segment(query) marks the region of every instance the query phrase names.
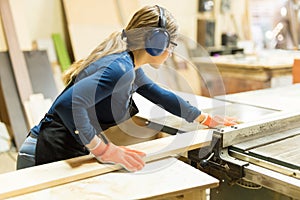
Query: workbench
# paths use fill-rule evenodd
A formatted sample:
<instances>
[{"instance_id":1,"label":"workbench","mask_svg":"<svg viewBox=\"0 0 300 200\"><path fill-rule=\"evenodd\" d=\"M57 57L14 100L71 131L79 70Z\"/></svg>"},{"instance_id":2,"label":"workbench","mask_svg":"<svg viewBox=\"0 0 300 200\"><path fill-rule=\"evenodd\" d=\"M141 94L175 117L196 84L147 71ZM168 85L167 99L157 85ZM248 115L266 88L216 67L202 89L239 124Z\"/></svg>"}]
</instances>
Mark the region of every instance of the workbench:
<instances>
[{"instance_id":1,"label":"workbench","mask_svg":"<svg viewBox=\"0 0 300 200\"><path fill-rule=\"evenodd\" d=\"M94 177L74 182L35 192L9 199L12 200L22 200L59 199L69 200L80 199L98 200L101 199L118 199L122 200L143 199L155 200L162 199L171 199L204 200L206 199L206 189L218 186L218 180L174 158L168 158L147 164L143 170L135 173L129 173L121 170L116 172L109 173Z\"/></svg>"},{"instance_id":2,"label":"workbench","mask_svg":"<svg viewBox=\"0 0 300 200\"><path fill-rule=\"evenodd\" d=\"M201 57L192 57L191 60L198 68L203 79L202 90L202 95L211 97L212 96L236 93L267 88L271 88L284 85L292 82L292 70L294 58L299 57L299 52L295 51L287 51L275 50L273 51L263 52L259 55L245 55L241 54L210 57L209 58Z\"/></svg>"},{"instance_id":3,"label":"workbench","mask_svg":"<svg viewBox=\"0 0 300 200\"><path fill-rule=\"evenodd\" d=\"M0 174L0 182L5 184L0 187L0 199L39 199L43 198L58 199L76 199L77 197L85 199L173 199L205 199L205 191L210 188L218 186L219 181L208 175L177 159L181 154L190 150L204 147L209 145L212 137L212 132L209 130L195 130L187 133L169 136L129 145L128 148L142 151L147 155L143 159L147 164L143 170L135 173L130 173L123 171L122 165L103 164L99 163L92 155L88 155L50 163L2 174ZM144 131L148 127L139 127L142 129L136 129L135 132Z\"/></svg>"}]
</instances>

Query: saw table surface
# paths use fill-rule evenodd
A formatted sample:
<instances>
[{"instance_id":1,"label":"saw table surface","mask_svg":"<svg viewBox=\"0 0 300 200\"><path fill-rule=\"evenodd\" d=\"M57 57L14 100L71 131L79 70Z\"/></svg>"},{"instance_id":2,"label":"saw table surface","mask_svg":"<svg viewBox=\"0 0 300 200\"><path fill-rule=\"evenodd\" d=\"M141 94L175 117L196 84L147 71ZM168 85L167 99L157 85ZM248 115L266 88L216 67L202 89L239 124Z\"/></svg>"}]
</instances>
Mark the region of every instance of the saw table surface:
<instances>
[{"instance_id":1,"label":"saw table surface","mask_svg":"<svg viewBox=\"0 0 300 200\"><path fill-rule=\"evenodd\" d=\"M271 110L276 111L275 115L279 115L284 112L294 112L300 110L300 106L298 106L300 101L300 84L293 84L288 86L273 88L265 89L247 92L233 94L224 96L219 96L215 98L219 100L224 100L229 102L235 104L237 103ZM293 130L279 133L278 134L260 138L255 140L236 145L233 146L241 149L246 150L260 157L263 157L268 160L279 161L288 165L300 166L300 157L299 148L298 144L300 143L299 128L294 131ZM287 137L282 137L285 135ZM269 115L270 117L273 115Z\"/></svg>"},{"instance_id":2,"label":"saw table surface","mask_svg":"<svg viewBox=\"0 0 300 200\"><path fill-rule=\"evenodd\" d=\"M154 119L161 119L164 117L172 116L172 114L166 111L157 105L153 104L153 103L142 96L136 93L134 93L133 98L138 108L141 108L137 114L137 116L147 119L151 120ZM209 109L219 107L223 107L230 104L221 100L214 99L202 96L195 95L193 94L175 91L174 92L192 105L200 109L201 110Z\"/></svg>"},{"instance_id":3,"label":"saw table surface","mask_svg":"<svg viewBox=\"0 0 300 200\"><path fill-rule=\"evenodd\" d=\"M224 100L228 102L235 103L239 103L254 106L281 111L290 111L299 110L300 108L299 104L300 100L300 84L294 84L290 85L281 87L264 89L260 90L246 92L227 95L220 96L214 97L219 100Z\"/></svg>"},{"instance_id":4,"label":"saw table surface","mask_svg":"<svg viewBox=\"0 0 300 200\"><path fill-rule=\"evenodd\" d=\"M188 93L180 92L176 91L175 93L182 97L184 99L188 101L194 106L202 111L210 113L212 115L228 116L237 118L239 121L244 122L254 121L259 117L277 112L271 109L267 109L235 103L226 102L224 101L196 95ZM206 128L206 127L196 122L190 123L186 122L185 120L170 113L141 96L136 94L135 93L134 98L135 102L138 107L144 109L141 109L137 116L155 123L178 129L185 132L200 129Z\"/></svg>"},{"instance_id":5,"label":"saw table surface","mask_svg":"<svg viewBox=\"0 0 300 200\"><path fill-rule=\"evenodd\" d=\"M298 167L299 170L300 166L300 153L299 149L300 139L300 135L297 135L269 144L256 148L250 150L252 153L263 156L263 157L268 158L274 160L276 160L290 164Z\"/></svg>"}]
</instances>

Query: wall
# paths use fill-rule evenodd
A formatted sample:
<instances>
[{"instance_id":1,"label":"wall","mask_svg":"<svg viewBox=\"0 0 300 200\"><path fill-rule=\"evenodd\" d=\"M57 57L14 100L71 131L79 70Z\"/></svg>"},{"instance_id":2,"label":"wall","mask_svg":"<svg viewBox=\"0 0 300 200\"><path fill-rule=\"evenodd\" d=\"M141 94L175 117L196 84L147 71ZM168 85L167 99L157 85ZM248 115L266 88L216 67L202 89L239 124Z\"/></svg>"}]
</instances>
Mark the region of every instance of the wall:
<instances>
[{"instance_id":1,"label":"wall","mask_svg":"<svg viewBox=\"0 0 300 200\"><path fill-rule=\"evenodd\" d=\"M198 0L188 0L188 4L186 0L175 0L177 1L171 0L139 0L141 6L146 5L152 5L157 4L162 6L169 10L173 15L176 19L179 25L181 34L182 34L196 41L196 35L197 18Z\"/></svg>"},{"instance_id":2,"label":"wall","mask_svg":"<svg viewBox=\"0 0 300 200\"><path fill-rule=\"evenodd\" d=\"M16 0L10 0L10 3L13 16L20 46L22 50L32 50L32 42L37 39L44 38L50 38L52 33L59 33L63 34L63 25L62 10L60 0L22 0L24 1ZM7 49L1 27L0 30L0 51L4 51Z\"/></svg>"},{"instance_id":3,"label":"wall","mask_svg":"<svg viewBox=\"0 0 300 200\"><path fill-rule=\"evenodd\" d=\"M32 42L37 39L46 38L50 38L52 33L59 33L64 35L63 14L62 9L61 0L10 0L13 15L16 29L21 48L23 50L32 50ZM184 0L177 0L175 5L174 0L139 0L140 3L137 7L148 4L149 5L158 4L170 10L177 19L180 26L181 33L193 39L196 39L196 20L197 0L189 0L189 4ZM4 51L7 49L2 31L2 26L0 26L0 51ZM127 18L133 16L126 13L124 13ZM127 23L128 19L124 19L125 23ZM126 7L122 9L126 11Z\"/></svg>"},{"instance_id":4,"label":"wall","mask_svg":"<svg viewBox=\"0 0 300 200\"><path fill-rule=\"evenodd\" d=\"M32 49L32 41L39 38L45 38L50 37L52 33L61 33L64 37L63 17L61 0L10 0L18 36L22 50L28 50ZM140 3L137 7L149 4L158 4L166 8L173 13L179 24L181 33L196 41L198 0L187 0L136 0ZM270 13L272 13L276 4L282 2L282 0L263 0L249 0L250 16L251 29L257 27L257 23L265 25L268 23L272 23L270 17ZM244 3L247 0L231 0L232 5L230 13L236 19L237 27L244 27L249 30L249 27L245 26L245 19L243 15L246 13ZM219 20L220 23L217 29L220 33L225 31L229 32L236 31L236 28L234 23L230 16L224 16L220 15ZM7 49L0 20L0 51L6 51ZM242 39L252 39L251 34L251 30L240 32L243 30L237 30ZM123 8L125 19L125 24L132 15L133 14L126 13L126 8ZM256 40L257 34L255 34L253 39ZM220 43L219 38L217 43ZM216 0L217 2L221 0Z\"/></svg>"}]
</instances>

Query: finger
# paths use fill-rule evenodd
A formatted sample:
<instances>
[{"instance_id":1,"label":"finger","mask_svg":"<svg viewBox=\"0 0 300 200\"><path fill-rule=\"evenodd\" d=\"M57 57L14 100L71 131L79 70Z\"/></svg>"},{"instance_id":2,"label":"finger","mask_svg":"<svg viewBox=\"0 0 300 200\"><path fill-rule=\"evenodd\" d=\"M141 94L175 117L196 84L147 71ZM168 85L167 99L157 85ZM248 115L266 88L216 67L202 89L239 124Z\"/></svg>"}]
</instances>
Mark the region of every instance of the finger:
<instances>
[{"instance_id":1,"label":"finger","mask_svg":"<svg viewBox=\"0 0 300 200\"><path fill-rule=\"evenodd\" d=\"M231 117L225 116L224 119L229 121L233 121L236 122L237 120L237 118L235 117Z\"/></svg>"},{"instance_id":2,"label":"finger","mask_svg":"<svg viewBox=\"0 0 300 200\"><path fill-rule=\"evenodd\" d=\"M138 171L137 170L137 168L131 164L128 160L129 159L125 159L121 162L117 164L119 164L125 169L130 172Z\"/></svg>"},{"instance_id":3,"label":"finger","mask_svg":"<svg viewBox=\"0 0 300 200\"><path fill-rule=\"evenodd\" d=\"M130 152L129 151L126 157L127 159L128 157L127 161L138 170L142 169L145 165L145 163L138 154Z\"/></svg>"},{"instance_id":4,"label":"finger","mask_svg":"<svg viewBox=\"0 0 300 200\"><path fill-rule=\"evenodd\" d=\"M219 123L219 125L230 126L238 124L235 122L236 118L234 117L229 117L227 116L223 117L218 115L217 114L214 118L217 123Z\"/></svg>"},{"instance_id":5,"label":"finger","mask_svg":"<svg viewBox=\"0 0 300 200\"><path fill-rule=\"evenodd\" d=\"M227 126L232 126L238 124L236 122L229 120L224 120L224 125Z\"/></svg>"},{"instance_id":6,"label":"finger","mask_svg":"<svg viewBox=\"0 0 300 200\"><path fill-rule=\"evenodd\" d=\"M218 115L217 115L213 117L214 120L221 123L222 122L224 121L224 118Z\"/></svg>"},{"instance_id":7,"label":"finger","mask_svg":"<svg viewBox=\"0 0 300 200\"><path fill-rule=\"evenodd\" d=\"M144 157L147 155L145 153L137 150L131 149L128 148L124 146L120 146L121 148L129 152L135 153L139 155L140 157Z\"/></svg>"},{"instance_id":8,"label":"finger","mask_svg":"<svg viewBox=\"0 0 300 200\"><path fill-rule=\"evenodd\" d=\"M101 163L106 164L117 164L121 165L124 169L130 172L133 172L138 170L139 168L135 166L132 165L131 162L130 162L125 158L122 159L115 162L115 161L105 159L98 157L97 156L97 161L98 159Z\"/></svg>"},{"instance_id":9,"label":"finger","mask_svg":"<svg viewBox=\"0 0 300 200\"><path fill-rule=\"evenodd\" d=\"M128 161L133 158L128 158L127 157L126 162L119 163L124 169L130 172L135 172L142 169L143 167L144 166L134 164L132 161Z\"/></svg>"},{"instance_id":10,"label":"finger","mask_svg":"<svg viewBox=\"0 0 300 200\"><path fill-rule=\"evenodd\" d=\"M234 122L225 122L224 125L227 126L232 126L238 124Z\"/></svg>"}]
</instances>

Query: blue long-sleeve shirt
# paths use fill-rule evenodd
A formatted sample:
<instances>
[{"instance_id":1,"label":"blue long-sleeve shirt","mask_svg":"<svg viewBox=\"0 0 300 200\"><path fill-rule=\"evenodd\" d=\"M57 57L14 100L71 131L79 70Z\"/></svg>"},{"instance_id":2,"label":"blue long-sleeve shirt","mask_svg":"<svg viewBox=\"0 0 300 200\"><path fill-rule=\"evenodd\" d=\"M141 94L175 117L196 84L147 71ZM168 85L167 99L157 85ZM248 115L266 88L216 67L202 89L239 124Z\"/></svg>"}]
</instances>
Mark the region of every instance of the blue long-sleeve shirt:
<instances>
[{"instance_id":1,"label":"blue long-sleeve shirt","mask_svg":"<svg viewBox=\"0 0 300 200\"><path fill-rule=\"evenodd\" d=\"M53 103L48 113L58 116L66 127L78 141L85 145L89 143L95 135L102 131L100 124L109 124L124 122L129 107L131 95L136 92L143 96L152 102L161 106L170 113L181 117L190 122L200 115L201 111L173 93L160 87L146 76L141 67L135 70L133 61L129 53L126 51L121 53L108 55L99 59L80 72L75 81L74 85L63 92ZM38 135L42 124L40 123L31 129L32 133Z\"/></svg>"}]
</instances>

